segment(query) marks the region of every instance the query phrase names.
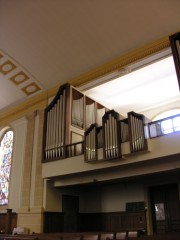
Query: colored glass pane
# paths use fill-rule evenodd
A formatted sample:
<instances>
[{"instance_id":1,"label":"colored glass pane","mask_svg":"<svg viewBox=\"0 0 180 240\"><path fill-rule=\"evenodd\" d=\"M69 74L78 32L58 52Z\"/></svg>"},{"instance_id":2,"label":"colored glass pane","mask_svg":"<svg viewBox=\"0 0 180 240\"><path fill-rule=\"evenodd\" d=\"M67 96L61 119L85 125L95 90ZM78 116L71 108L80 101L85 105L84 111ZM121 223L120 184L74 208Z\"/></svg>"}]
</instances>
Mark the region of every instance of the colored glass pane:
<instances>
[{"instance_id":1,"label":"colored glass pane","mask_svg":"<svg viewBox=\"0 0 180 240\"><path fill-rule=\"evenodd\" d=\"M4 205L8 204L9 193L9 189L10 173L12 160L13 142L13 131L7 131L4 135L0 143L0 205Z\"/></svg>"}]
</instances>

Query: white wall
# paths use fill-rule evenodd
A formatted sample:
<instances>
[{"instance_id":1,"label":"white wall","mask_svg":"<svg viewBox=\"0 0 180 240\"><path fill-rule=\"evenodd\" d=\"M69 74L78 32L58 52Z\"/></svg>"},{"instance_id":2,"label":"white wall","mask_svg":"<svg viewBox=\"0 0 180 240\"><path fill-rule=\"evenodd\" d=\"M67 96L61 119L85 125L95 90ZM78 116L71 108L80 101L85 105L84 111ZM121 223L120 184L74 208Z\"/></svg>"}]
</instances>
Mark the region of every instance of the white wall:
<instances>
[{"instance_id":1,"label":"white wall","mask_svg":"<svg viewBox=\"0 0 180 240\"><path fill-rule=\"evenodd\" d=\"M111 185L103 187L102 192L102 212L108 212L121 211L125 211L126 203L129 202L135 202L144 201L144 188L142 184L136 183L131 183L126 182L118 184L112 185Z\"/></svg>"},{"instance_id":2,"label":"white wall","mask_svg":"<svg viewBox=\"0 0 180 240\"><path fill-rule=\"evenodd\" d=\"M146 192L145 192L143 184L139 183L135 183L131 182L132 183L124 182L126 183L121 183L109 185L99 186L84 186L83 188L79 187L73 188L69 187L65 189L58 188L54 188L52 184L48 184L47 195L47 201L46 210L52 211L62 209L62 203L61 199L63 194L75 196L79 196L79 212L84 213L107 212L112 212L125 211L126 203L129 202L134 202L145 201ZM56 205L56 210L55 208Z\"/></svg>"}]
</instances>

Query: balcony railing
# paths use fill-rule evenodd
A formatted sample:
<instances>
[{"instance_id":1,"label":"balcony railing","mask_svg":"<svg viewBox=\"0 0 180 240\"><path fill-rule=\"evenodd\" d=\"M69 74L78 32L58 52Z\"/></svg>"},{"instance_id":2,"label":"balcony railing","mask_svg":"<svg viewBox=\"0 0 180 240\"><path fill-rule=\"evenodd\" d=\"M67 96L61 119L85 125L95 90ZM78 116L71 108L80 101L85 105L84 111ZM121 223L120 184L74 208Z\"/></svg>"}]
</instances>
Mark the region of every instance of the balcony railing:
<instances>
[{"instance_id":1,"label":"balcony railing","mask_svg":"<svg viewBox=\"0 0 180 240\"><path fill-rule=\"evenodd\" d=\"M84 141L80 141L82 142L77 142L72 144L66 145L66 158L68 158L81 155L84 154Z\"/></svg>"},{"instance_id":2,"label":"balcony railing","mask_svg":"<svg viewBox=\"0 0 180 240\"><path fill-rule=\"evenodd\" d=\"M166 119L162 119L152 122L148 123L149 133L149 137L152 138L160 137L161 136L172 133L179 131L180 131L180 114L173 116L165 118Z\"/></svg>"}]
</instances>

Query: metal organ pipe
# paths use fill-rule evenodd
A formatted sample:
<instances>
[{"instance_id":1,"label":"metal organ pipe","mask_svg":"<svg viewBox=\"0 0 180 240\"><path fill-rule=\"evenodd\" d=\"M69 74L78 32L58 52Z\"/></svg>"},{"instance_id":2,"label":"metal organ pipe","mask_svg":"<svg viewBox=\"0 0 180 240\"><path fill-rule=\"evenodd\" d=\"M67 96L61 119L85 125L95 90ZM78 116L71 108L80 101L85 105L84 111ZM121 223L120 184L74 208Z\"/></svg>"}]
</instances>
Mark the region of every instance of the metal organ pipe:
<instances>
[{"instance_id":1,"label":"metal organ pipe","mask_svg":"<svg viewBox=\"0 0 180 240\"><path fill-rule=\"evenodd\" d=\"M58 130L59 130L58 133L58 155L61 156L61 143L62 129L61 124L62 126L62 101L63 103L62 95L59 100L59 115Z\"/></svg>"},{"instance_id":2,"label":"metal organ pipe","mask_svg":"<svg viewBox=\"0 0 180 240\"><path fill-rule=\"evenodd\" d=\"M47 114L47 122L46 137L46 142L45 151L45 155L46 159L49 159L49 152L50 138L50 114Z\"/></svg>"},{"instance_id":3,"label":"metal organ pipe","mask_svg":"<svg viewBox=\"0 0 180 240\"><path fill-rule=\"evenodd\" d=\"M59 98L54 105L49 109L47 113L46 131L45 150L45 158L46 160L55 158L63 156L64 154L63 150L64 146L64 141L65 121L65 109L66 95L66 91L65 88Z\"/></svg>"},{"instance_id":4,"label":"metal organ pipe","mask_svg":"<svg viewBox=\"0 0 180 240\"><path fill-rule=\"evenodd\" d=\"M130 112L129 117L131 129L131 137L132 151L139 151L144 149L145 147L144 129L143 114L142 116L140 115L138 116L137 114L131 113Z\"/></svg>"},{"instance_id":5,"label":"metal organ pipe","mask_svg":"<svg viewBox=\"0 0 180 240\"><path fill-rule=\"evenodd\" d=\"M66 93L64 89L63 91L63 96L62 111L62 129L61 142L62 156L64 156L64 139L65 125L65 105Z\"/></svg>"},{"instance_id":6,"label":"metal organ pipe","mask_svg":"<svg viewBox=\"0 0 180 240\"><path fill-rule=\"evenodd\" d=\"M104 152L105 156L104 156L106 159L115 158L119 156L118 139L118 134L117 121L119 120L115 119L118 117L116 116L114 116L114 111L107 113L106 116L103 117L104 131Z\"/></svg>"}]
</instances>

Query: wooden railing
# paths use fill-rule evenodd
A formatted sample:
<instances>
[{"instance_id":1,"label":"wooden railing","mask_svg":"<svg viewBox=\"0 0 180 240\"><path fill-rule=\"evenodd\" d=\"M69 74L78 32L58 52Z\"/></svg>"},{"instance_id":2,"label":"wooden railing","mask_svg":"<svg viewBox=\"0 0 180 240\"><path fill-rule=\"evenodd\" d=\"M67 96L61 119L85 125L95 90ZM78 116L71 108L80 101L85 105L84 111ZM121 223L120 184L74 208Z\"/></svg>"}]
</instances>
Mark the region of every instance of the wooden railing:
<instances>
[{"instance_id":1,"label":"wooden railing","mask_svg":"<svg viewBox=\"0 0 180 240\"><path fill-rule=\"evenodd\" d=\"M66 158L68 158L81 155L84 154L84 141L80 141L80 142L73 143L68 145L66 145Z\"/></svg>"},{"instance_id":2,"label":"wooden railing","mask_svg":"<svg viewBox=\"0 0 180 240\"><path fill-rule=\"evenodd\" d=\"M148 123L149 132L149 136L150 138L154 138L162 136L167 134L172 133L179 131L180 131L180 114L179 114L177 115L176 115L166 118L155 121Z\"/></svg>"},{"instance_id":3,"label":"wooden railing","mask_svg":"<svg viewBox=\"0 0 180 240\"><path fill-rule=\"evenodd\" d=\"M100 159L109 160L119 158L121 158L121 144L125 142L130 142L130 146L131 152L137 152L147 149L146 140L144 134L144 116L133 112L128 113L128 119L120 119L120 115L113 110L109 110L83 94L68 84L61 86L58 92L52 101L45 110L44 119L44 124L42 162L45 162L62 159L76 156L84 153L86 162L98 160L98 153L102 151L96 150L102 147L103 154Z\"/></svg>"},{"instance_id":4,"label":"wooden railing","mask_svg":"<svg viewBox=\"0 0 180 240\"><path fill-rule=\"evenodd\" d=\"M133 112L128 112L128 119L118 120L118 117L114 118L116 112L112 111L107 111L103 118L103 126L99 127L95 124L93 124L86 130L85 135L85 143L83 141L67 145L65 148L66 156L67 158L83 154L85 154L85 162L94 161L98 160L98 149L102 148L104 152L104 156L100 158L104 160L118 158L122 157L121 156L121 144L125 142L129 142L130 146L131 153L143 151L148 149L147 143L147 139L144 128L148 128L149 132L149 137L152 138L159 137L167 134L176 132L180 130L180 114L163 119L152 122L145 123L144 116L140 114ZM171 127L164 127L166 123Z\"/></svg>"}]
</instances>

